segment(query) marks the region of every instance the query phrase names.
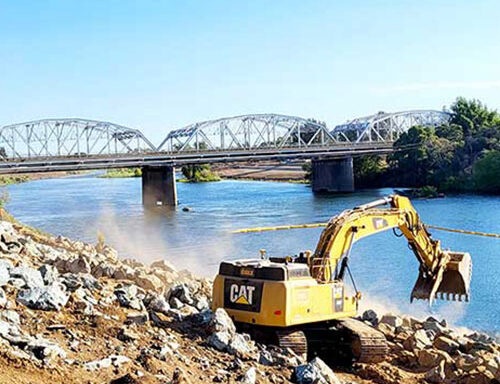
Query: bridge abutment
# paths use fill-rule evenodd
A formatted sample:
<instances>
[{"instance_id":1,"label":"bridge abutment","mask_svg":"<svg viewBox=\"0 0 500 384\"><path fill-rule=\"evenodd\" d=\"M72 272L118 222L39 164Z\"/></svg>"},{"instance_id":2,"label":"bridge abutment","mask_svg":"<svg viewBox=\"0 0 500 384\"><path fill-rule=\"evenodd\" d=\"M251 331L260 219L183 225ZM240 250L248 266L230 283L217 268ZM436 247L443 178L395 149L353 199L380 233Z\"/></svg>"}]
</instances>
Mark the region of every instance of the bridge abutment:
<instances>
[{"instance_id":1,"label":"bridge abutment","mask_svg":"<svg viewBox=\"0 0 500 384\"><path fill-rule=\"evenodd\" d=\"M312 160L312 188L314 193L335 193L354 192L354 184L353 161L352 157L347 157L349 158L321 160Z\"/></svg>"},{"instance_id":2,"label":"bridge abutment","mask_svg":"<svg viewBox=\"0 0 500 384\"><path fill-rule=\"evenodd\" d=\"M144 207L167 206L177 206L177 196L175 174L175 168L170 166L144 166L142 169L142 198Z\"/></svg>"}]
</instances>

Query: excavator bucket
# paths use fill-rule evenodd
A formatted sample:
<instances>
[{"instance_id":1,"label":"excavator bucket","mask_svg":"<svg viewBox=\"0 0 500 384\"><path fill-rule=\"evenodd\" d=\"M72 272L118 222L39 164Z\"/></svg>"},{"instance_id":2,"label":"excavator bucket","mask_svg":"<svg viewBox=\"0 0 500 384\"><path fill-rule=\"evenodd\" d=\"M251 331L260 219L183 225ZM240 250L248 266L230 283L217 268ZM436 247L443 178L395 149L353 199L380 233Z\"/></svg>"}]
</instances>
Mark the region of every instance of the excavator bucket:
<instances>
[{"instance_id":1,"label":"excavator bucket","mask_svg":"<svg viewBox=\"0 0 500 384\"><path fill-rule=\"evenodd\" d=\"M435 298L447 300L469 301L471 272L472 270L472 263L469 253L450 252L450 261L444 266L443 270L438 272L437 276L433 277L426 276L420 271L418 278L411 295L411 302L414 299L420 299L429 300L431 305Z\"/></svg>"}]
</instances>

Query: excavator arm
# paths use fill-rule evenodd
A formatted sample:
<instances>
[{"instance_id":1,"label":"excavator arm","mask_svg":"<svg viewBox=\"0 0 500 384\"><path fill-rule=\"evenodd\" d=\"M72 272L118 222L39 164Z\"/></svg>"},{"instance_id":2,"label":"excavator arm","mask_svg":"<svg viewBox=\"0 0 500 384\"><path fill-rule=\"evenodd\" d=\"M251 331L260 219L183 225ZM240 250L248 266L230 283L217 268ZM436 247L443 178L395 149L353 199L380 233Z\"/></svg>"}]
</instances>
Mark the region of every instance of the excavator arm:
<instances>
[{"instance_id":1,"label":"excavator arm","mask_svg":"<svg viewBox=\"0 0 500 384\"><path fill-rule=\"evenodd\" d=\"M439 240L432 239L417 213L407 197L392 195L385 198L345 211L331 219L321 235L315 251L309 261L312 276L321 283L325 283L342 280L349 261L349 257L352 246L355 242L365 237L390 229L399 229L407 240L420 265L418 278L411 294L411 299L428 299L432 305L432 300L440 294L443 299L469 299L471 268L471 260L469 254L442 250ZM386 204L389 208L382 208Z\"/></svg>"}]
</instances>

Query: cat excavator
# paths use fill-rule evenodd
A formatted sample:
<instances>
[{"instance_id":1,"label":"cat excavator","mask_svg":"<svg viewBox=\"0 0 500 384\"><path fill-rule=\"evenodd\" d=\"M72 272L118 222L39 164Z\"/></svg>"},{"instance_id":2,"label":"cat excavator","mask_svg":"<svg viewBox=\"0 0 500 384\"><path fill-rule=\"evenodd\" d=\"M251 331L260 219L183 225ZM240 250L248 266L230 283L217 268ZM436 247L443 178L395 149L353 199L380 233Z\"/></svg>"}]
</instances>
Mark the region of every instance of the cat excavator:
<instances>
[{"instance_id":1,"label":"cat excavator","mask_svg":"<svg viewBox=\"0 0 500 384\"><path fill-rule=\"evenodd\" d=\"M418 299L429 300L430 304L437 298L468 301L470 296L471 259L468 253L443 250L439 241L432 238L408 198L397 195L391 195L382 199L347 210L331 218L322 233L314 252L306 251L295 257L265 257L265 251L261 250L261 258L221 262L213 287L213 309L224 308L241 331L249 333L255 340L285 348L289 348L299 355L308 356L318 355L329 360L333 358L348 362L376 362L384 360L388 350L386 339L382 333L360 320L356 319L359 303L362 297L355 284L349 267L351 250L354 243L363 238L391 229L400 237L405 237L419 264L418 278L410 296L411 301ZM377 262L375 254L374 268L385 268ZM352 285L347 285L347 276L351 277Z\"/></svg>"}]
</instances>

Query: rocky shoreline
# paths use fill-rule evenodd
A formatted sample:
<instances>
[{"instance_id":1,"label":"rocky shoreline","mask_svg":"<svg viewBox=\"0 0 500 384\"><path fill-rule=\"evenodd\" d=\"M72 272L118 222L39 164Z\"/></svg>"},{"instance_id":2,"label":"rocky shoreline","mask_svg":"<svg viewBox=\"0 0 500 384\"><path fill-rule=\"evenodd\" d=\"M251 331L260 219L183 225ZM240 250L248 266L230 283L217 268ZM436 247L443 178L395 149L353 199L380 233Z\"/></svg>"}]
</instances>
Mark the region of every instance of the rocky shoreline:
<instances>
[{"instance_id":1,"label":"rocky shoreline","mask_svg":"<svg viewBox=\"0 0 500 384\"><path fill-rule=\"evenodd\" d=\"M477 333L463 334L447 326L446 321L432 318L422 319L365 311L362 319L380 330L388 338L390 350L387 362L374 364L357 364L348 368L331 368L318 358L307 362L290 351L256 343L247 335L238 333L232 321L224 310L210 311L211 280L195 276L188 271L180 271L163 259L148 266L131 259L121 260L114 249L102 243L94 245L46 235L14 222L2 220L0 224L0 384L46 382L57 383L164 383L181 384L207 382L234 383L301 383L305 384L370 383L495 383L500 377L500 346L487 335Z\"/></svg>"}]
</instances>

